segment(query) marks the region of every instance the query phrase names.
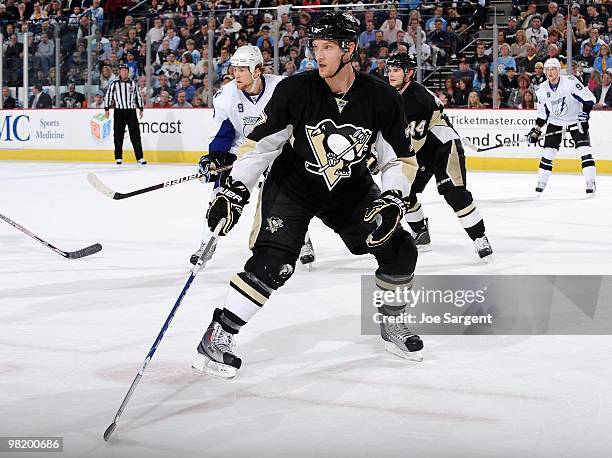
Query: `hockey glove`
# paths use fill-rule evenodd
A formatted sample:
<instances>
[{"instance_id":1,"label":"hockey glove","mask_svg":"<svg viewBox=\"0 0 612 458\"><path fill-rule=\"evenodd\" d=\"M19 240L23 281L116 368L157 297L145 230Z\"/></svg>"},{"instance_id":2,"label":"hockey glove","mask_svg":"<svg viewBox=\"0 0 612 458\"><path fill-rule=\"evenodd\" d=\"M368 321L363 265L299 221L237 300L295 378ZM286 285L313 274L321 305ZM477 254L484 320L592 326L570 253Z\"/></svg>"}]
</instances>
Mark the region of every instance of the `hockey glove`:
<instances>
[{"instance_id":1,"label":"hockey glove","mask_svg":"<svg viewBox=\"0 0 612 458\"><path fill-rule=\"evenodd\" d=\"M370 204L366 210L364 217L364 222L371 222L376 221L378 226L367 238L366 243L369 248L376 248L382 246L391 238L398 227L406 211L406 205L402 198L400 190L389 190L382 193L380 197Z\"/></svg>"},{"instance_id":2,"label":"hockey glove","mask_svg":"<svg viewBox=\"0 0 612 458\"><path fill-rule=\"evenodd\" d=\"M541 133L541 128L538 126L534 126L527 135L529 143L537 144L542 132Z\"/></svg>"},{"instance_id":3,"label":"hockey glove","mask_svg":"<svg viewBox=\"0 0 612 458\"><path fill-rule=\"evenodd\" d=\"M225 184L219 187L214 197L209 206L206 216L208 226L213 230L221 219L225 218L226 222L221 230L220 235L227 235L237 222L242 212L243 208L248 202L250 194L245 185L239 181L233 181L230 176L225 180Z\"/></svg>"},{"instance_id":4,"label":"hockey glove","mask_svg":"<svg viewBox=\"0 0 612 458\"><path fill-rule=\"evenodd\" d=\"M237 157L231 153L211 151L206 155L202 156L199 161L199 173L203 175L201 179L202 182L215 182L219 176L215 171L217 169L224 166L233 164ZM222 172L220 182L224 181L226 176L229 176L229 170L226 173Z\"/></svg>"}]
</instances>

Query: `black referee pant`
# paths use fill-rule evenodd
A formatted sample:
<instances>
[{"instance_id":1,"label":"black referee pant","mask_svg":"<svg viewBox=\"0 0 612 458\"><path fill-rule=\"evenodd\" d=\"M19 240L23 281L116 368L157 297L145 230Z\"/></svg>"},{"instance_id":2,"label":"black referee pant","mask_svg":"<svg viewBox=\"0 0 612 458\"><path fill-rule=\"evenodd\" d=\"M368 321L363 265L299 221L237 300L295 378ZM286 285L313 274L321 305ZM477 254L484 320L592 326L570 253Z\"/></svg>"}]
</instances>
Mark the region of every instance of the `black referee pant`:
<instances>
[{"instance_id":1,"label":"black referee pant","mask_svg":"<svg viewBox=\"0 0 612 458\"><path fill-rule=\"evenodd\" d=\"M114 148L115 159L122 159L124 134L126 125L128 127L130 139L134 149L135 156L137 161L143 158L143 154L139 127L139 123L136 109L114 109L114 140L115 150Z\"/></svg>"}]
</instances>

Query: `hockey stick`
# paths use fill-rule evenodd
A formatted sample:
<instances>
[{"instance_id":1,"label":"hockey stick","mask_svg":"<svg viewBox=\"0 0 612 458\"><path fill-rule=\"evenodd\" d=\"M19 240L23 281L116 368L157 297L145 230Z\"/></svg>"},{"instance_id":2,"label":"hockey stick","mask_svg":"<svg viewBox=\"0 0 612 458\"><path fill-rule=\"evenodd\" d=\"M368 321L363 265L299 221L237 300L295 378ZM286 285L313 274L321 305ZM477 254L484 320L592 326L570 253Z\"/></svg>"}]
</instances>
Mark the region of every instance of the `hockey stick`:
<instances>
[{"instance_id":1,"label":"hockey stick","mask_svg":"<svg viewBox=\"0 0 612 458\"><path fill-rule=\"evenodd\" d=\"M96 190L110 198L115 200L119 200L135 196L141 194L164 188L189 181L195 179L201 178L204 175L198 173L182 177L133 191L126 193L120 193L113 190L105 184L93 173L88 173L87 178L88 181ZM217 173L232 169L232 165L227 165L214 170L213 171Z\"/></svg>"},{"instance_id":2,"label":"hockey stick","mask_svg":"<svg viewBox=\"0 0 612 458\"><path fill-rule=\"evenodd\" d=\"M464 143L466 147L477 152L482 152L500 148L502 147L517 146L521 143L528 141L529 137L527 135L523 138L522 138L516 142L505 143L489 147L479 148L474 145L467 137L461 137L460 140ZM569 132L579 130L578 126L570 129L563 129L559 131L548 133L543 134L538 138L544 138L555 135L561 134L564 132Z\"/></svg>"},{"instance_id":3,"label":"hockey stick","mask_svg":"<svg viewBox=\"0 0 612 458\"><path fill-rule=\"evenodd\" d=\"M143 375L146 368L161 341L182 301L196 276L206 263L202 261L209 253L212 250L222 228L225 224L226 220L224 217L217 225L198 263L192 267L189 277L155 340L146 357L140 369L134 379L115 416L113 421L105 431L103 437L107 442L117 426L119 419Z\"/></svg>"},{"instance_id":4,"label":"hockey stick","mask_svg":"<svg viewBox=\"0 0 612 458\"><path fill-rule=\"evenodd\" d=\"M22 226L0 213L0 218L8 223L36 240L42 244L64 257L70 259L76 259L91 255L101 251L102 247L99 243L94 244L73 252L66 252L61 250L37 236Z\"/></svg>"}]
</instances>

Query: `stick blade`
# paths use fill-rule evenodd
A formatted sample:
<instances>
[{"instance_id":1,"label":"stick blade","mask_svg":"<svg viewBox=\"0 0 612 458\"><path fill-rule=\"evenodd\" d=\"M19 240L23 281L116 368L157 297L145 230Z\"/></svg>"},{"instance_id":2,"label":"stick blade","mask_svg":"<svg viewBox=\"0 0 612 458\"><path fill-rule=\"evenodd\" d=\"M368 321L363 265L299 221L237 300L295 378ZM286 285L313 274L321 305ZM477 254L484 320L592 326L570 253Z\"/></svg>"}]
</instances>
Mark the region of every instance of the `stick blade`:
<instances>
[{"instance_id":1,"label":"stick blade","mask_svg":"<svg viewBox=\"0 0 612 458\"><path fill-rule=\"evenodd\" d=\"M108 427L105 431L103 437L105 441L108 441L116 428L117 425L115 421L113 421Z\"/></svg>"},{"instance_id":2,"label":"stick blade","mask_svg":"<svg viewBox=\"0 0 612 458\"><path fill-rule=\"evenodd\" d=\"M79 250L72 252L67 252L67 258L72 259L77 259L91 255L96 253L102 250L101 244L97 243Z\"/></svg>"},{"instance_id":3,"label":"stick blade","mask_svg":"<svg viewBox=\"0 0 612 458\"><path fill-rule=\"evenodd\" d=\"M114 191L106 185L93 173L88 173L87 178L88 182L99 192L112 199L117 199L118 193Z\"/></svg>"}]
</instances>

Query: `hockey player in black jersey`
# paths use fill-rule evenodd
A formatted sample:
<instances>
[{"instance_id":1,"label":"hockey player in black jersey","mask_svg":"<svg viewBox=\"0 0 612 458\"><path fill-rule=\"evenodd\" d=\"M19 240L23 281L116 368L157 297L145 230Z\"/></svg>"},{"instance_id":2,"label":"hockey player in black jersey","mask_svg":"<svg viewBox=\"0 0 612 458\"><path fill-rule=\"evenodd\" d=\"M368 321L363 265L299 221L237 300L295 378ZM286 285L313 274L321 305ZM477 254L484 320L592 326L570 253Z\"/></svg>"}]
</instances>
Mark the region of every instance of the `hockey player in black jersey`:
<instances>
[{"instance_id":1,"label":"hockey player in black jersey","mask_svg":"<svg viewBox=\"0 0 612 458\"><path fill-rule=\"evenodd\" d=\"M289 77L278 84L272 97L242 148L249 150L236 161L229 177L211 202L207 215L209 227L214 228L223 217L227 220L220 235L226 235L236 223L261 173L271 164L269 173L260 191L261 196L250 244L253 253L242 270L231 279L224 306L215 310L212 321L197 348L198 354L193 366L197 371L232 378L241 366L241 359L233 352L234 336L263 306L272 293L284 285L292 275L310 220L316 216L337 233L352 254L371 254L377 259L376 282L380 289L410 288L417 259L417 250L413 240L400 224L406 209L404 198L408 197L417 166L398 93L386 83L370 76L356 73L349 63L356 50L359 25L355 18L341 13L324 15L312 25L310 31L310 46L318 63L318 69ZM404 312L404 305L390 304L381 306L380 312L393 319L381 320L381 334L387 350L409 359L420 360L423 341L403 324L392 318ZM373 180L365 160L374 144L378 152L382 179L382 193Z\"/></svg>"},{"instance_id":2,"label":"hockey player in black jersey","mask_svg":"<svg viewBox=\"0 0 612 458\"><path fill-rule=\"evenodd\" d=\"M408 210L405 219L414 233L418 250L426 251L431 249L427 219L417 198L417 194L422 192L431 178L435 176L438 191L452 208L469 237L473 240L476 251L479 257L488 261L492 254L492 249L485 234L485 225L475 205L471 194L466 186L466 172L464 151L459 137L448 119L443 113L443 103L425 87L412 79L417 65L416 58L407 52L390 57L387 61L387 66L389 81L402 95L404 112L409 126L413 145L416 151L419 168L408 200Z\"/></svg>"}]
</instances>

